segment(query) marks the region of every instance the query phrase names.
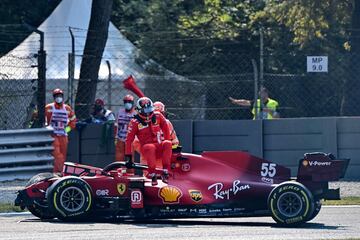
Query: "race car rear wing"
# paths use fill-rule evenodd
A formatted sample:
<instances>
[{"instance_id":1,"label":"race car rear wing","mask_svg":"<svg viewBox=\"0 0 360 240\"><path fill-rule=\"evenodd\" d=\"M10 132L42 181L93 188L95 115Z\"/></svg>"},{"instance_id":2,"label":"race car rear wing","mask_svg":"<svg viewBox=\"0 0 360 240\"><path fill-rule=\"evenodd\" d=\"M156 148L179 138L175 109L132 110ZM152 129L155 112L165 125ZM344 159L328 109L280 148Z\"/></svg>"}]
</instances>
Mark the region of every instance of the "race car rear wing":
<instances>
[{"instance_id":1,"label":"race car rear wing","mask_svg":"<svg viewBox=\"0 0 360 240\"><path fill-rule=\"evenodd\" d=\"M329 189L328 181L338 181L339 179L344 177L349 163L350 159L336 159L333 154L328 154L320 152L316 152L314 153L308 153L304 154L304 158L299 161L299 164L297 176L297 181L302 183L309 188L312 193L318 198L321 198L331 200L335 200L340 199L340 194L339 189Z\"/></svg>"},{"instance_id":2,"label":"race car rear wing","mask_svg":"<svg viewBox=\"0 0 360 240\"><path fill-rule=\"evenodd\" d=\"M297 176L297 180L299 181L303 180L317 182L332 181L336 181L344 177L349 163L350 159L336 159L333 154L328 154L320 152L313 153L308 153L304 154L304 158L299 161L299 164Z\"/></svg>"}]
</instances>

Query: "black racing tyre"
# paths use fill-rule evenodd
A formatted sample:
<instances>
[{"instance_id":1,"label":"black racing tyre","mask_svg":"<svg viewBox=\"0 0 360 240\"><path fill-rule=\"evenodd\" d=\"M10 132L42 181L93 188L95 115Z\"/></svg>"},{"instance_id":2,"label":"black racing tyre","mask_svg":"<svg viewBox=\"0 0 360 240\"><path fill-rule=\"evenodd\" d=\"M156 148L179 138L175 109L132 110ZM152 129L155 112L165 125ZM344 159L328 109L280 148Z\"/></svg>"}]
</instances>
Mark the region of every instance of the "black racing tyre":
<instances>
[{"instance_id":1,"label":"black racing tyre","mask_svg":"<svg viewBox=\"0 0 360 240\"><path fill-rule=\"evenodd\" d=\"M51 219L55 218L55 215L51 212L45 199L43 200L39 199L34 201L32 205L26 206L29 211L35 216L41 219ZM56 177L60 177L59 176L53 173L47 172L43 173L40 173L32 177L27 183L25 187L27 187L39 182L42 181Z\"/></svg>"},{"instance_id":2,"label":"black racing tyre","mask_svg":"<svg viewBox=\"0 0 360 240\"><path fill-rule=\"evenodd\" d=\"M315 205L313 214L311 215L307 221L311 221L312 220L317 216L321 209L322 204L320 199L317 199L313 202L315 202L314 206Z\"/></svg>"},{"instance_id":3,"label":"black racing tyre","mask_svg":"<svg viewBox=\"0 0 360 240\"><path fill-rule=\"evenodd\" d=\"M91 210L93 200L92 195L91 187L83 180L77 177L69 176L70 177L65 177L58 180L49 188L47 196L48 203L50 209L56 217L62 220L67 221L76 220L80 220L84 219Z\"/></svg>"},{"instance_id":4,"label":"black racing tyre","mask_svg":"<svg viewBox=\"0 0 360 240\"><path fill-rule=\"evenodd\" d=\"M297 182L285 182L280 184L273 189L269 195L268 200L268 206L271 213L272 218L279 224L283 226L294 226L302 224L309 220L313 216L315 205L314 199L311 192L302 184Z\"/></svg>"},{"instance_id":5,"label":"black racing tyre","mask_svg":"<svg viewBox=\"0 0 360 240\"><path fill-rule=\"evenodd\" d=\"M34 201L34 203L26 208L35 216L43 220L46 220L55 218L55 216L50 210L47 203L45 202Z\"/></svg>"}]
</instances>

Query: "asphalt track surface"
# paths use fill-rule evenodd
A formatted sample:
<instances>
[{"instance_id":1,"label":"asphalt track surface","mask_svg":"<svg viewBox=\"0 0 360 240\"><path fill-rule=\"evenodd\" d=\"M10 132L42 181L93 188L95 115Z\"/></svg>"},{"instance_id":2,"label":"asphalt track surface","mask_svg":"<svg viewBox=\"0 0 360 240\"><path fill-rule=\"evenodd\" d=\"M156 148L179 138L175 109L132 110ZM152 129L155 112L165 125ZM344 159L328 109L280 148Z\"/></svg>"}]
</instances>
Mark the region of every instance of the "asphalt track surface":
<instances>
[{"instance_id":1,"label":"asphalt track surface","mask_svg":"<svg viewBox=\"0 0 360 240\"><path fill-rule=\"evenodd\" d=\"M197 219L157 220L137 222L108 222L98 223L94 222L78 223L64 223L57 220L42 222L38 219L30 214L0 214L0 239L19 239L23 240L28 239L44 240L67 239L75 240L80 239L143 239L147 240L158 239L177 239L181 240L186 239L219 239L223 240L228 239L267 239L354 239L360 239L360 206L345 206L329 207L325 206L314 220L298 228L284 228L278 227L270 217L252 218L205 218Z\"/></svg>"}]
</instances>

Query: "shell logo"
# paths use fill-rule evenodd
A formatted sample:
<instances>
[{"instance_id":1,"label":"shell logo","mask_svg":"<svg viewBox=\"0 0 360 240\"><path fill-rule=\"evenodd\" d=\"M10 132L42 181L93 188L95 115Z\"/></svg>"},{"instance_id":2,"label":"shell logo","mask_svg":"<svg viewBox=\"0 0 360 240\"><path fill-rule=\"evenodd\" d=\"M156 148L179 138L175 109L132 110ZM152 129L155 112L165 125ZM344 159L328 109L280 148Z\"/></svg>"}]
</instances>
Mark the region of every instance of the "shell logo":
<instances>
[{"instance_id":1,"label":"shell logo","mask_svg":"<svg viewBox=\"0 0 360 240\"><path fill-rule=\"evenodd\" d=\"M158 195L162 200L164 204L178 204L181 197L182 197L182 193L181 190L174 186L164 186L159 190Z\"/></svg>"},{"instance_id":2,"label":"shell logo","mask_svg":"<svg viewBox=\"0 0 360 240\"><path fill-rule=\"evenodd\" d=\"M305 159L302 163L304 167L308 166L309 162L306 160Z\"/></svg>"}]
</instances>

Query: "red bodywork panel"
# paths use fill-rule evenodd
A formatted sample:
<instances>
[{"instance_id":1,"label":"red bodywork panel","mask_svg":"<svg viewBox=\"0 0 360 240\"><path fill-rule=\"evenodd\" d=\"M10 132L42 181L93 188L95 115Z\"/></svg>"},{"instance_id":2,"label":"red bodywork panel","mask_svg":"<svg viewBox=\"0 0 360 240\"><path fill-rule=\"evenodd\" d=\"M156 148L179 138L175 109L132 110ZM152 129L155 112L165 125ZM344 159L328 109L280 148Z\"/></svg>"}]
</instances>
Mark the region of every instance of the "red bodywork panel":
<instances>
[{"instance_id":1,"label":"red bodywork panel","mask_svg":"<svg viewBox=\"0 0 360 240\"><path fill-rule=\"evenodd\" d=\"M173 157L172 161L174 168L168 184L163 184L160 180L158 186L152 187L148 181L145 185L145 203L151 205L174 204L186 205L191 204L201 204L224 203L235 200L242 199L250 199L271 191L273 183L283 182L290 179L290 170L275 164L274 167L276 172L275 175L264 180L264 176L261 176L261 170L262 164L270 164L270 162L252 156L245 152L231 151L227 152L205 152L201 155L182 153L180 158L185 160L177 160L178 156Z\"/></svg>"}]
</instances>

